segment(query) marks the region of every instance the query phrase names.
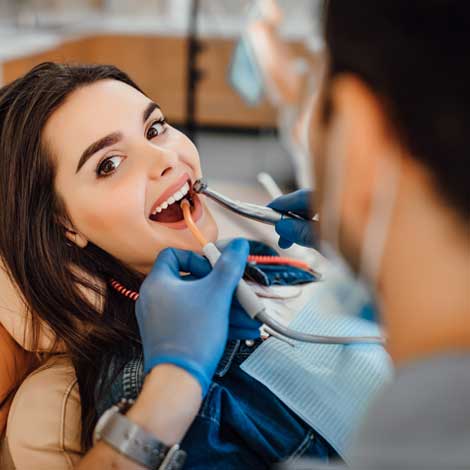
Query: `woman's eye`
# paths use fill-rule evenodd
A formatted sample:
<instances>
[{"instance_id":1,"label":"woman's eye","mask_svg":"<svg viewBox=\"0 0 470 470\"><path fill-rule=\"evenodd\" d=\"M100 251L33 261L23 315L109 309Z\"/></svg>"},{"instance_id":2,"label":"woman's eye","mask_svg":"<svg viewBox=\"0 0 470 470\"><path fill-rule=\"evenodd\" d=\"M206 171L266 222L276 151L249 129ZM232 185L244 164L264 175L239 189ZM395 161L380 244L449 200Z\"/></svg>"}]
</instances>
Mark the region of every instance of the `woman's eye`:
<instances>
[{"instance_id":1,"label":"woman's eye","mask_svg":"<svg viewBox=\"0 0 470 470\"><path fill-rule=\"evenodd\" d=\"M120 156L112 156L102 161L99 165L97 169L97 175L100 176L106 176L114 172L118 167L121 163L124 157Z\"/></svg>"},{"instance_id":2,"label":"woman's eye","mask_svg":"<svg viewBox=\"0 0 470 470\"><path fill-rule=\"evenodd\" d=\"M165 119L161 119L160 121L154 122L148 130L147 133L147 137L148 139L152 139L164 133L166 129L166 123Z\"/></svg>"}]
</instances>

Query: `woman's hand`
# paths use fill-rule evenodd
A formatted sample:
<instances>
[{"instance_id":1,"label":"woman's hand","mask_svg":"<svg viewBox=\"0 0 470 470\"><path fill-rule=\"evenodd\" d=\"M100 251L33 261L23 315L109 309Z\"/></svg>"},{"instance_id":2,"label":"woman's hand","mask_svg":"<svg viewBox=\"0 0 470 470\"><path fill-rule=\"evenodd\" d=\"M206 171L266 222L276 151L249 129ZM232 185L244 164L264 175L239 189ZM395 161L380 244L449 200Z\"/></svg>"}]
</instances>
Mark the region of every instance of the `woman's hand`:
<instances>
[{"instance_id":1,"label":"woman's hand","mask_svg":"<svg viewBox=\"0 0 470 470\"><path fill-rule=\"evenodd\" d=\"M209 264L199 256L189 251L167 249L161 252L140 290L140 297L136 304L136 313L143 345L145 371L149 372L155 365L168 363L175 365L185 370L199 381L204 396L208 388L227 341L229 329L229 320L233 295L239 281L243 274L248 254L248 243L241 239L236 239L225 248L220 258L212 270L199 279L186 280L179 272L202 274Z\"/></svg>"}]
</instances>

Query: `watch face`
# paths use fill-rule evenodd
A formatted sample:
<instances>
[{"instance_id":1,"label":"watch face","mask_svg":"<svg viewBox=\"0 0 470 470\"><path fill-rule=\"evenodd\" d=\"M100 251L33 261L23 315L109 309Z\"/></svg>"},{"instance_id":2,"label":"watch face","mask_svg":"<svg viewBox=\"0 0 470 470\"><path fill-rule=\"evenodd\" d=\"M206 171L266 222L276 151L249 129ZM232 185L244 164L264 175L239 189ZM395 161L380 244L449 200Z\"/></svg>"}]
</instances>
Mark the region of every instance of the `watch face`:
<instances>
[{"instance_id":1,"label":"watch face","mask_svg":"<svg viewBox=\"0 0 470 470\"><path fill-rule=\"evenodd\" d=\"M99 419L95 427L93 435L93 444L95 444L101 439L101 435L103 430L110 419L114 415L119 412L118 406L114 405L103 413Z\"/></svg>"}]
</instances>

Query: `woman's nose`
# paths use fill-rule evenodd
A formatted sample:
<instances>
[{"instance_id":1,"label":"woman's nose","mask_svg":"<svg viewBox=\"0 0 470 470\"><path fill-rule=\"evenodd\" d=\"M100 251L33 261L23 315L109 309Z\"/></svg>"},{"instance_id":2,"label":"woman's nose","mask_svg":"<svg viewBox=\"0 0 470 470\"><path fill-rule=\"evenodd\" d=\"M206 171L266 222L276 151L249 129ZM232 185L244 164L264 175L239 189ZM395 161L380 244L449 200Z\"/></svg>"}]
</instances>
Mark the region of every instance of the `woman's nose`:
<instances>
[{"instance_id":1,"label":"woman's nose","mask_svg":"<svg viewBox=\"0 0 470 470\"><path fill-rule=\"evenodd\" d=\"M176 152L170 149L156 148L152 148L149 152L148 158L149 164L149 178L156 180L169 173L177 166L178 156Z\"/></svg>"}]
</instances>

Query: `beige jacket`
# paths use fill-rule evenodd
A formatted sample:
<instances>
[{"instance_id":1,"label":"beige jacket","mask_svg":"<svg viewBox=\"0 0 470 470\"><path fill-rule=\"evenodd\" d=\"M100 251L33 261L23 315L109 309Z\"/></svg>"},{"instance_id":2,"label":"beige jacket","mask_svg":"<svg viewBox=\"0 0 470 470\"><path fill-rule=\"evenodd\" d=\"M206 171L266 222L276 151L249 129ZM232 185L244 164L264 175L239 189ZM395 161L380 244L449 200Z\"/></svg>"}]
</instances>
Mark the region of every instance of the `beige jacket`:
<instances>
[{"instance_id":1,"label":"beige jacket","mask_svg":"<svg viewBox=\"0 0 470 470\"><path fill-rule=\"evenodd\" d=\"M31 341L30 324L29 314L27 313L27 309L17 288L11 281L5 270L2 260L0 258L0 322L9 333L15 341L25 349L30 351L32 347ZM39 336L39 346L38 350L47 352L51 349L53 342L53 333L44 325Z\"/></svg>"},{"instance_id":2,"label":"beige jacket","mask_svg":"<svg viewBox=\"0 0 470 470\"><path fill-rule=\"evenodd\" d=\"M78 462L82 455L80 443L80 436L81 408L77 382L73 367L65 355L58 355L53 357L42 366L31 374L23 383L15 396L9 413L6 432L0 454L0 469L33 470L59 470L72 469Z\"/></svg>"},{"instance_id":3,"label":"beige jacket","mask_svg":"<svg viewBox=\"0 0 470 470\"><path fill-rule=\"evenodd\" d=\"M0 470L8 469L27 470L54 470L71 469L81 457L80 437L81 413L77 381L73 367L64 354L60 354L51 358L24 381L15 396L10 409L5 434L0 439ZM29 323L27 311L19 293L6 274L0 260L0 351L6 350L8 354L2 355L3 364L0 364L0 394L11 385L11 378L18 372L13 369L21 366L21 350L20 345L26 350L31 350L31 342L28 327ZM43 327L40 337L39 351L49 351L53 343L53 337L48 327ZM7 417L5 412L0 417L0 435L3 428L2 421Z\"/></svg>"}]
</instances>

